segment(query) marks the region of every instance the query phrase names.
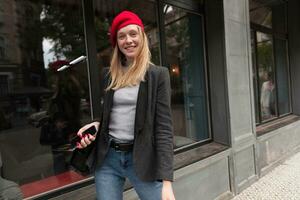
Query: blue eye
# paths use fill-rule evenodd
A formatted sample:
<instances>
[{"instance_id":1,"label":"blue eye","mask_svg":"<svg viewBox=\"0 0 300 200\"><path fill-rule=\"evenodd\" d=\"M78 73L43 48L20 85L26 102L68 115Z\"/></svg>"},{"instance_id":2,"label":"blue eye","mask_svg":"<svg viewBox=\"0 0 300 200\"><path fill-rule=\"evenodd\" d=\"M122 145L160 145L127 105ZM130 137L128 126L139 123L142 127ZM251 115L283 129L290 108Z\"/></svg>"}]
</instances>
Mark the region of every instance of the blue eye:
<instances>
[{"instance_id":1,"label":"blue eye","mask_svg":"<svg viewBox=\"0 0 300 200\"><path fill-rule=\"evenodd\" d=\"M130 34L132 37L138 36L136 35L138 34L134 32Z\"/></svg>"},{"instance_id":2,"label":"blue eye","mask_svg":"<svg viewBox=\"0 0 300 200\"><path fill-rule=\"evenodd\" d=\"M125 35L119 35L118 38L119 39L121 40L125 38Z\"/></svg>"}]
</instances>

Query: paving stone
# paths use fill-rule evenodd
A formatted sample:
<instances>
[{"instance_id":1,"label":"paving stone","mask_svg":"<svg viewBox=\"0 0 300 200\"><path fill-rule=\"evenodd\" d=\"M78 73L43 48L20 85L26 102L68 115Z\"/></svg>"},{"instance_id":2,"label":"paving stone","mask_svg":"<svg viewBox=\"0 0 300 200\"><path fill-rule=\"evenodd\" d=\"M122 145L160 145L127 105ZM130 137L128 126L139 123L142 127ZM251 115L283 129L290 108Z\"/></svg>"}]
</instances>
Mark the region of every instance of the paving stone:
<instances>
[{"instance_id":1,"label":"paving stone","mask_svg":"<svg viewBox=\"0 0 300 200\"><path fill-rule=\"evenodd\" d=\"M241 193L233 198L233 200L300 200L300 152L299 152L275 168L256 182L246 189Z\"/></svg>"}]
</instances>

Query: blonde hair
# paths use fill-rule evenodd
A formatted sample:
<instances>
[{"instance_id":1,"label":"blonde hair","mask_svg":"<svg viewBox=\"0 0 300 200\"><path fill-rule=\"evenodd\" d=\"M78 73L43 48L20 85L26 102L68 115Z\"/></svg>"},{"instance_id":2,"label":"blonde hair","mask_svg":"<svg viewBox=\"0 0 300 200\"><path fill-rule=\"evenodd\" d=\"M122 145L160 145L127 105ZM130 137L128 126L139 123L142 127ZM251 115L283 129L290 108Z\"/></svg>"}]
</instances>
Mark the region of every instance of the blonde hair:
<instances>
[{"instance_id":1,"label":"blonde hair","mask_svg":"<svg viewBox=\"0 0 300 200\"><path fill-rule=\"evenodd\" d=\"M141 30L139 26L138 27L138 32L141 38L142 38L140 43L139 46L139 51L137 55L133 61L128 67L128 70L124 72L122 68L122 60L124 56L122 52L119 49L117 43L114 49L111 61L110 66L109 72L111 77L111 81L109 85L106 89L107 90L111 89L115 90L123 87L136 85L140 83L140 81L144 81L145 74L151 63L150 58L151 60L151 54L149 48L147 37L147 36L144 31Z\"/></svg>"}]
</instances>

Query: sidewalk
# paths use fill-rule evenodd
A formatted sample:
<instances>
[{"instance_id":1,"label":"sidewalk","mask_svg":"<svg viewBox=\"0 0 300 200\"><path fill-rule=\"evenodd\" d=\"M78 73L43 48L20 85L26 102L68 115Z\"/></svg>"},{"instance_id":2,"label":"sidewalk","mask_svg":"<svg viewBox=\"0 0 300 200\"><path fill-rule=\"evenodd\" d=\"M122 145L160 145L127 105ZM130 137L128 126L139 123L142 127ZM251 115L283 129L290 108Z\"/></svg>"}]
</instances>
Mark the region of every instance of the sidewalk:
<instances>
[{"instance_id":1,"label":"sidewalk","mask_svg":"<svg viewBox=\"0 0 300 200\"><path fill-rule=\"evenodd\" d=\"M252 185L234 198L232 200L300 200L300 151L294 155L281 164L275 168Z\"/></svg>"}]
</instances>

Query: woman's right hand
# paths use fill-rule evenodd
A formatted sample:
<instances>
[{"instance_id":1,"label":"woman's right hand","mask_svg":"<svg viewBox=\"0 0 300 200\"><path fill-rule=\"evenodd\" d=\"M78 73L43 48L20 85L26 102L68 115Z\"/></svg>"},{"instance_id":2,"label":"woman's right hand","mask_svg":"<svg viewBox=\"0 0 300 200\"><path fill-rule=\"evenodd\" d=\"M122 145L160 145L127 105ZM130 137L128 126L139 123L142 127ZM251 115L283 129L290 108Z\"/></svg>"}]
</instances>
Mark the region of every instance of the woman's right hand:
<instances>
[{"instance_id":1,"label":"woman's right hand","mask_svg":"<svg viewBox=\"0 0 300 200\"><path fill-rule=\"evenodd\" d=\"M101 122L93 122L89 124L87 124L80 129L79 130L77 133L77 134L81 139L81 141L77 143L77 148L82 149L86 147L92 143L95 139L99 129L100 123ZM83 137L82 136L83 132L90 128L91 127L95 125L96 131L95 135L87 134Z\"/></svg>"}]
</instances>

